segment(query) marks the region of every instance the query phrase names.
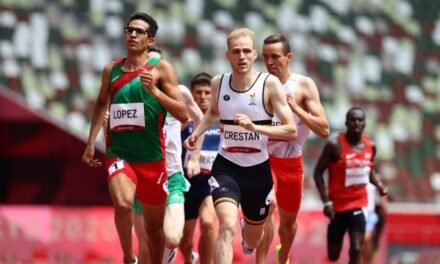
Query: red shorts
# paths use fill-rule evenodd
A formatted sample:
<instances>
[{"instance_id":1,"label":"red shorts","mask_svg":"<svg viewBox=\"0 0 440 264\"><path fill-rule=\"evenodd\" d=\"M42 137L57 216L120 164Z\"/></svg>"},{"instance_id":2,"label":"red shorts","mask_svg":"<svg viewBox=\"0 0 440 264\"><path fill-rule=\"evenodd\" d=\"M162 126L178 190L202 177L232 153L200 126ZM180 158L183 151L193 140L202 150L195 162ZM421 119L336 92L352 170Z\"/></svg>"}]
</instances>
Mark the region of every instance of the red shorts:
<instances>
[{"instance_id":1,"label":"red shorts","mask_svg":"<svg viewBox=\"0 0 440 264\"><path fill-rule=\"evenodd\" d=\"M270 162L274 184L276 197L278 206L289 213L298 213L300 208L303 191L304 172L302 155L294 158L279 158L270 156Z\"/></svg>"},{"instance_id":2,"label":"red shorts","mask_svg":"<svg viewBox=\"0 0 440 264\"><path fill-rule=\"evenodd\" d=\"M165 191L165 185L167 178L166 164L164 159L162 160L149 162L129 163L121 160L115 157L111 157L105 159L105 165L108 171L108 181L115 175L122 173L128 176L136 186L136 194L140 202L150 205L160 205L166 202L167 194Z\"/></svg>"}]
</instances>

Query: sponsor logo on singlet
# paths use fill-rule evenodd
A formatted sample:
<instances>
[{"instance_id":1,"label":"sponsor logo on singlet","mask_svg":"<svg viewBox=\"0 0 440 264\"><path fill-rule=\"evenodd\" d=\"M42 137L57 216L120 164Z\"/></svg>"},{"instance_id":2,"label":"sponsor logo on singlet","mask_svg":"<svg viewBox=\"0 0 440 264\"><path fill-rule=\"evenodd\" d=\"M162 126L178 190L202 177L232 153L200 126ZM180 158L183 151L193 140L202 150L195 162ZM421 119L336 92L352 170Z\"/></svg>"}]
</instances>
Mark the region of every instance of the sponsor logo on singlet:
<instances>
[{"instance_id":1,"label":"sponsor logo on singlet","mask_svg":"<svg viewBox=\"0 0 440 264\"><path fill-rule=\"evenodd\" d=\"M214 177L211 176L208 181L209 184L211 188L211 191L221 186L219 184L217 181Z\"/></svg>"},{"instance_id":2,"label":"sponsor logo on singlet","mask_svg":"<svg viewBox=\"0 0 440 264\"><path fill-rule=\"evenodd\" d=\"M212 135L216 136L221 134L220 131L220 129L218 128L214 129L211 129L207 130L204 134L208 136L212 136ZM191 129L192 131L192 128Z\"/></svg>"},{"instance_id":3,"label":"sponsor logo on singlet","mask_svg":"<svg viewBox=\"0 0 440 264\"><path fill-rule=\"evenodd\" d=\"M258 105L256 103L256 93L257 92L253 91L249 93L250 97L250 101L249 104L250 106L254 105Z\"/></svg>"}]
</instances>

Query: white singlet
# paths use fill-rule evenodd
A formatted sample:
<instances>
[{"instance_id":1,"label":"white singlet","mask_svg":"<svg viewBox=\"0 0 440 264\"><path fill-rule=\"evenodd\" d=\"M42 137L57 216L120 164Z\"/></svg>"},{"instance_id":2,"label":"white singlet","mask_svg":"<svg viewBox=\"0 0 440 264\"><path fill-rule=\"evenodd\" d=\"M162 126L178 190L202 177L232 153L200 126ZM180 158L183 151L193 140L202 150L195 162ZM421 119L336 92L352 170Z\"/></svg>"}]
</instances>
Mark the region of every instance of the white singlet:
<instances>
[{"instance_id":1,"label":"white singlet","mask_svg":"<svg viewBox=\"0 0 440 264\"><path fill-rule=\"evenodd\" d=\"M177 172L183 172L181 156L182 150L182 145L180 132L181 130L181 123L171 115L172 114L167 113L165 123L163 129L165 136L166 165L168 176L170 176Z\"/></svg>"},{"instance_id":2,"label":"white singlet","mask_svg":"<svg viewBox=\"0 0 440 264\"><path fill-rule=\"evenodd\" d=\"M271 125L272 116L267 111L264 104L264 92L265 82L269 74L267 73L260 73L251 86L245 91L240 91L234 90L231 86L231 73L227 73L222 76L219 88L218 107L220 117L221 129L221 136L218 154L238 165L245 167L256 165L268 160L267 145L268 137L259 133L252 132L234 124L234 118L235 114L239 113L247 115L255 124L262 125Z\"/></svg>"},{"instance_id":3,"label":"white singlet","mask_svg":"<svg viewBox=\"0 0 440 264\"><path fill-rule=\"evenodd\" d=\"M302 154L303 146L308 136L310 131L306 124L294 113L292 113L296 124L298 133L296 139L288 141L286 140L273 139L269 139L268 146L268 150L270 155L275 157L282 158L292 158L300 156ZM284 85L284 89L287 94L295 92L295 88L298 82L301 77L301 75L293 73ZM272 124L275 126L277 126L281 124L279 117L275 113Z\"/></svg>"}]
</instances>

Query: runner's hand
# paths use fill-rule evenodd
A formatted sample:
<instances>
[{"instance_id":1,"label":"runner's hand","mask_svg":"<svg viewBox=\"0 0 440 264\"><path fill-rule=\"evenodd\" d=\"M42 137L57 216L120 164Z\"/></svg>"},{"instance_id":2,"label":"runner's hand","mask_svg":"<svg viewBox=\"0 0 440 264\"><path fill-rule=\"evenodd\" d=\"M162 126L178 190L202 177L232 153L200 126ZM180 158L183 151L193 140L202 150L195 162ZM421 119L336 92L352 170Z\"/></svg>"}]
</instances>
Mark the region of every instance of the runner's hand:
<instances>
[{"instance_id":1,"label":"runner's hand","mask_svg":"<svg viewBox=\"0 0 440 264\"><path fill-rule=\"evenodd\" d=\"M110 111L106 111L104 118L102 127L104 128L102 129L107 129L108 122L110 113L108 112Z\"/></svg>"},{"instance_id":2,"label":"runner's hand","mask_svg":"<svg viewBox=\"0 0 440 264\"><path fill-rule=\"evenodd\" d=\"M97 167L102 166L102 162L97 159L94 159L95 149L93 145L87 145L82 157L82 162L83 162L89 166L92 167Z\"/></svg>"},{"instance_id":3,"label":"runner's hand","mask_svg":"<svg viewBox=\"0 0 440 264\"><path fill-rule=\"evenodd\" d=\"M380 188L379 186L378 190L381 196L384 196L388 194L388 187L386 186L380 185Z\"/></svg>"},{"instance_id":4,"label":"runner's hand","mask_svg":"<svg viewBox=\"0 0 440 264\"><path fill-rule=\"evenodd\" d=\"M159 91L159 89L154 85L153 80L153 76L151 71L144 69L142 69L142 70L139 76L140 76L140 80L144 87L146 91L153 95L154 97Z\"/></svg>"},{"instance_id":5,"label":"runner's hand","mask_svg":"<svg viewBox=\"0 0 440 264\"><path fill-rule=\"evenodd\" d=\"M191 150L192 151L196 150L197 146L196 145L198 137L198 136L193 133L184 141L183 145L187 150Z\"/></svg>"},{"instance_id":6,"label":"runner's hand","mask_svg":"<svg viewBox=\"0 0 440 264\"><path fill-rule=\"evenodd\" d=\"M188 162L186 171L189 178L193 178L192 177L197 175L200 174L200 168L199 159L194 158L190 158Z\"/></svg>"},{"instance_id":7,"label":"runner's hand","mask_svg":"<svg viewBox=\"0 0 440 264\"><path fill-rule=\"evenodd\" d=\"M287 94L287 101L292 111L296 111L295 110L298 106L293 95L291 94Z\"/></svg>"},{"instance_id":8,"label":"runner's hand","mask_svg":"<svg viewBox=\"0 0 440 264\"><path fill-rule=\"evenodd\" d=\"M247 130L254 132L256 132L256 127L255 125L250 119L247 115L238 113L234 115L234 123L242 127Z\"/></svg>"},{"instance_id":9,"label":"runner's hand","mask_svg":"<svg viewBox=\"0 0 440 264\"><path fill-rule=\"evenodd\" d=\"M323 211L324 215L331 219L333 219L335 214L332 203L324 206Z\"/></svg>"}]
</instances>

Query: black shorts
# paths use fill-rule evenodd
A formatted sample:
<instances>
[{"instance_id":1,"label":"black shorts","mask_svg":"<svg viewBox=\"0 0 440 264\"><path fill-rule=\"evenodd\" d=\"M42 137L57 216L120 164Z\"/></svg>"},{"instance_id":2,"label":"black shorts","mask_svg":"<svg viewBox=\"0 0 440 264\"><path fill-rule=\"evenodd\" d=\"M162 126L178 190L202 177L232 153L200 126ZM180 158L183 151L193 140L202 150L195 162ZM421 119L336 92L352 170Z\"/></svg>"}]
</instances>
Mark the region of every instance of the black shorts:
<instances>
[{"instance_id":1,"label":"black shorts","mask_svg":"<svg viewBox=\"0 0 440 264\"><path fill-rule=\"evenodd\" d=\"M256 165L247 167L243 167L236 164L219 155L217 155L212 168L212 173L213 177L210 181L214 205L227 201L234 203L241 206L243 214L247 222L251 224L260 224L264 222L268 215L269 207L272 198L273 182L269 162L268 160Z\"/></svg>"},{"instance_id":2,"label":"black shorts","mask_svg":"<svg viewBox=\"0 0 440 264\"><path fill-rule=\"evenodd\" d=\"M184 209L185 211L185 220L196 219L199 214L199 209L202 203L205 198L211 195L211 188L208 182L210 175L198 174L200 175L195 176L191 178L187 178L191 185L189 191L184 193L185 197Z\"/></svg>"},{"instance_id":3,"label":"black shorts","mask_svg":"<svg viewBox=\"0 0 440 264\"><path fill-rule=\"evenodd\" d=\"M346 231L350 233L355 232L359 232L363 234L365 233L366 223L366 219L364 211L360 209L351 210L342 212L337 212L334 217L330 222L328 226L327 237L327 242L329 243L338 244L343 242L343 238Z\"/></svg>"}]
</instances>

